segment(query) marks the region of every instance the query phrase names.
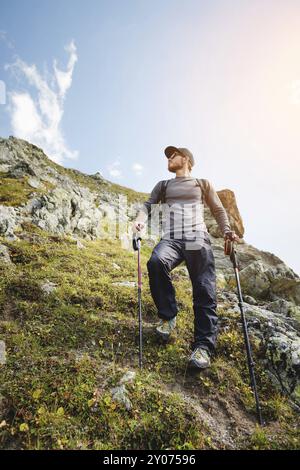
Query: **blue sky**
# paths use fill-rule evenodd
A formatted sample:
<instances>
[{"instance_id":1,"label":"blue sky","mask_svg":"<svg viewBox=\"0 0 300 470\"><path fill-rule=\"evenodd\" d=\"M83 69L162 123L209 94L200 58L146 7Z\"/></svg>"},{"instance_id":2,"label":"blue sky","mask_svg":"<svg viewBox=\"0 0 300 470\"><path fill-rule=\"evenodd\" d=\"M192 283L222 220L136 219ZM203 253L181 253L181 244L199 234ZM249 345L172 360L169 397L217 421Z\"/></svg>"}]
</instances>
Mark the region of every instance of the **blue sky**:
<instances>
[{"instance_id":1,"label":"blue sky","mask_svg":"<svg viewBox=\"0 0 300 470\"><path fill-rule=\"evenodd\" d=\"M211 0L98 1L60 0L2 0L0 7L0 78L6 85L6 104L0 105L0 135L5 137L12 134L35 142L44 148L50 157L68 167L73 167L90 174L100 170L106 178L137 190L149 192L160 179L174 176L168 173L163 151L167 144L188 147L193 153L197 162L192 174L196 177L209 179L217 190L228 188L234 190L245 227L245 241L260 249L273 252L300 274L300 256L297 250L300 224L298 201L300 133L300 1L272 0Z\"/></svg>"}]
</instances>

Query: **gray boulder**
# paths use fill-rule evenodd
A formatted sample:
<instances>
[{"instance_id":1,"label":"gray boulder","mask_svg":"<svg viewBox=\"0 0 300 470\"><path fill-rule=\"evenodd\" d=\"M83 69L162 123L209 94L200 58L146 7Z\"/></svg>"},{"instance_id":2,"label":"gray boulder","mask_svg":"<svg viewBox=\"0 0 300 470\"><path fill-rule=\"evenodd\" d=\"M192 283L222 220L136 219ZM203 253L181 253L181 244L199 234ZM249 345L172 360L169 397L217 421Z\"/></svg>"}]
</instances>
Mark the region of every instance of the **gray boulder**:
<instances>
[{"instance_id":1,"label":"gray boulder","mask_svg":"<svg viewBox=\"0 0 300 470\"><path fill-rule=\"evenodd\" d=\"M12 262L10 258L9 252L8 248L4 245L0 244L0 262L6 263L7 264L11 264Z\"/></svg>"},{"instance_id":2,"label":"gray boulder","mask_svg":"<svg viewBox=\"0 0 300 470\"><path fill-rule=\"evenodd\" d=\"M0 235L3 236L11 236L14 234L14 230L20 221L20 214L18 209L17 208L0 205Z\"/></svg>"},{"instance_id":3,"label":"gray boulder","mask_svg":"<svg viewBox=\"0 0 300 470\"><path fill-rule=\"evenodd\" d=\"M280 391L286 394L300 406L300 396L298 396L300 384L300 340L298 326L292 319L284 317L280 313L274 312L264 308L248 304L244 301L244 309L250 332L260 340L261 349L264 353L262 359L268 372L274 383Z\"/></svg>"}]
</instances>

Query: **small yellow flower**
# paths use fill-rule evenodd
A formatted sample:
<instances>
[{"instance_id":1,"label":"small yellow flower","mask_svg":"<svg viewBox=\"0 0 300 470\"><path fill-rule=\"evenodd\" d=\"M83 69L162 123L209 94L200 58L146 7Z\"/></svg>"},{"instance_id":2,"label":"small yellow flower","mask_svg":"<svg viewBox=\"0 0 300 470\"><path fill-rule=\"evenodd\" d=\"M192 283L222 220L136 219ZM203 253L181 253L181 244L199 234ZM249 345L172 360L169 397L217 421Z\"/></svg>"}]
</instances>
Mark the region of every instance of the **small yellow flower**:
<instances>
[{"instance_id":1,"label":"small yellow flower","mask_svg":"<svg viewBox=\"0 0 300 470\"><path fill-rule=\"evenodd\" d=\"M23 423L19 426L19 430L22 432L26 432L29 431L29 425L28 427L27 423Z\"/></svg>"}]
</instances>

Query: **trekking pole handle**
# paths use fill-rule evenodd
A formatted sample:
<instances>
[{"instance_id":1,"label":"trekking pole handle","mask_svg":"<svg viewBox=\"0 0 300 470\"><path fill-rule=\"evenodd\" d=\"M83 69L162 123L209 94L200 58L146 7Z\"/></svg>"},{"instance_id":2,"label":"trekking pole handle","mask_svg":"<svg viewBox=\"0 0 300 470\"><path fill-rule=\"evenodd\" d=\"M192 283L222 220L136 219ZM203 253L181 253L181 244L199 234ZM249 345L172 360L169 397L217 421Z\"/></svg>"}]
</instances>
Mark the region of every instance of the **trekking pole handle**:
<instances>
[{"instance_id":1,"label":"trekking pole handle","mask_svg":"<svg viewBox=\"0 0 300 470\"><path fill-rule=\"evenodd\" d=\"M139 242L143 239L138 234L134 234L132 241L133 244L133 248L136 252L139 248L140 243Z\"/></svg>"},{"instance_id":2,"label":"trekking pole handle","mask_svg":"<svg viewBox=\"0 0 300 470\"><path fill-rule=\"evenodd\" d=\"M230 256L230 260L232 261L234 268L240 270L240 266L236 255L236 251L234 247L234 241L230 240L231 239L226 239L224 243L224 254Z\"/></svg>"},{"instance_id":3,"label":"trekking pole handle","mask_svg":"<svg viewBox=\"0 0 300 470\"><path fill-rule=\"evenodd\" d=\"M235 243L230 240L231 239L226 239L224 243L224 251L225 255L229 255L230 256L233 249L233 243Z\"/></svg>"},{"instance_id":4,"label":"trekking pole handle","mask_svg":"<svg viewBox=\"0 0 300 470\"><path fill-rule=\"evenodd\" d=\"M225 255L231 255L233 250L234 242L239 241L239 238L237 234L232 230L228 231L226 231L224 235L225 240L224 245L224 251Z\"/></svg>"}]
</instances>

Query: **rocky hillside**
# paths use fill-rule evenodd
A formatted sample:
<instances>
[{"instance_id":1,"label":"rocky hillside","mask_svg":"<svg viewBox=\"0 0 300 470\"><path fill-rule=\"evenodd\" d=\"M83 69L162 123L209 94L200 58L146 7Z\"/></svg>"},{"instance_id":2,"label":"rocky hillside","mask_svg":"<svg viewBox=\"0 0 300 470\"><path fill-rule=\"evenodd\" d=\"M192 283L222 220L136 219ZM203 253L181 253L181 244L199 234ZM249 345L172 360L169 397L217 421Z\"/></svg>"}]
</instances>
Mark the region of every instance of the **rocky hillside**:
<instances>
[{"instance_id":1,"label":"rocky hillside","mask_svg":"<svg viewBox=\"0 0 300 470\"><path fill-rule=\"evenodd\" d=\"M243 224L232 190L218 192L234 228L243 240L236 247L240 264L240 274L251 341L255 358L258 387L266 426L261 428L256 422L254 400L250 387L232 264L223 251L223 240L216 223L206 208L205 214L216 262L220 329L217 348L212 367L200 373L187 370L187 360L193 335L193 317L190 281L183 263L172 272L179 306L178 330L172 341L166 345L158 342L153 331L157 318L148 283L146 264L156 239L144 237L142 253L143 285L144 367L139 371L136 272L136 253L131 250L130 236L125 236L118 222L121 238L104 237L111 213L120 211L120 195L127 197L128 211L121 223L132 220L139 204L148 196L108 182L100 174L88 175L56 165L38 148L25 141L11 137L0 141L0 444L3 449L51 449L293 449L299 448L300 370L300 278L275 255L258 250L245 242Z\"/></svg>"}]
</instances>

